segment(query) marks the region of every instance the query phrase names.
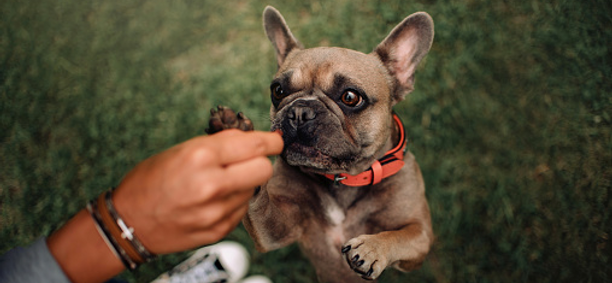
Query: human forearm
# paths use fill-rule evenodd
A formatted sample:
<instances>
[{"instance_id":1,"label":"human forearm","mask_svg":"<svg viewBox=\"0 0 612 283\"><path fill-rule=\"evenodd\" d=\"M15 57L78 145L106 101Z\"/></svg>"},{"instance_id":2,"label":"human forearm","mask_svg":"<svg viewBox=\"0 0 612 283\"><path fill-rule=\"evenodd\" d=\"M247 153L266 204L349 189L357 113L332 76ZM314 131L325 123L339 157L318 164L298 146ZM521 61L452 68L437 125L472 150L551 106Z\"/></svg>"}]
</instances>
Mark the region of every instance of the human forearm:
<instances>
[{"instance_id":1,"label":"human forearm","mask_svg":"<svg viewBox=\"0 0 612 283\"><path fill-rule=\"evenodd\" d=\"M125 268L119 259L114 255L96 229L94 221L87 211L84 209L79 212L60 229L53 233L47 240L47 244L52 254L66 275L73 282L102 282L111 278L121 272Z\"/></svg>"}]
</instances>

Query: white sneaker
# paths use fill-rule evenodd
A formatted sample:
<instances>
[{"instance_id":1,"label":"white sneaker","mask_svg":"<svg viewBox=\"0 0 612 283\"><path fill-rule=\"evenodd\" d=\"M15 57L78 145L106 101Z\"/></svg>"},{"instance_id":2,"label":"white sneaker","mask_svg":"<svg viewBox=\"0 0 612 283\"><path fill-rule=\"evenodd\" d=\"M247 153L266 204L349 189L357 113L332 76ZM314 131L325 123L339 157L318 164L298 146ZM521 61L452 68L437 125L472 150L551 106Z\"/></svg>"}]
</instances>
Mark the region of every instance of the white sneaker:
<instances>
[{"instance_id":1,"label":"white sneaker","mask_svg":"<svg viewBox=\"0 0 612 283\"><path fill-rule=\"evenodd\" d=\"M161 275L151 283L235 283L246 275L249 265L249 255L243 246L235 242L226 241L198 249L194 254L168 272Z\"/></svg>"}]
</instances>

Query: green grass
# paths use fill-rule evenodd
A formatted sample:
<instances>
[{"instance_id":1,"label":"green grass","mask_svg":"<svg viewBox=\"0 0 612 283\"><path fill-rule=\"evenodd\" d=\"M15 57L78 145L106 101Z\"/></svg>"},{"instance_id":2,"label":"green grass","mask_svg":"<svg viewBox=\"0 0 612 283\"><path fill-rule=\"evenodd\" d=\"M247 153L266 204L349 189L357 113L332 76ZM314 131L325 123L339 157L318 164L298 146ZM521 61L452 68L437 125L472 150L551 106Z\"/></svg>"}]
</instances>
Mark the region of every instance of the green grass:
<instances>
[{"instance_id":1,"label":"green grass","mask_svg":"<svg viewBox=\"0 0 612 283\"><path fill-rule=\"evenodd\" d=\"M295 35L308 47L322 45L347 47L368 53L403 17L420 10L429 12L437 25L433 48L418 72L415 91L395 109L404 120L410 140L409 148L420 162L425 179L437 239L432 252L422 269L408 274L387 270L380 282L612 282L612 212L612 47L612 2L608 1L402 1L398 0L313 2L297 1L115 1L43 1L35 4L14 0L0 2L0 253L49 233L104 189L117 184L128 170L144 158L205 131L209 108L220 103L244 111L262 131L268 127L268 83L276 69L273 51L261 28L261 11L270 3L284 14ZM314 282L314 272L295 246L264 254L254 253L251 273L266 274L276 282ZM121 277L137 282L149 280L181 260L186 254L169 255ZM253 249L253 244L241 227L227 237Z\"/></svg>"}]
</instances>

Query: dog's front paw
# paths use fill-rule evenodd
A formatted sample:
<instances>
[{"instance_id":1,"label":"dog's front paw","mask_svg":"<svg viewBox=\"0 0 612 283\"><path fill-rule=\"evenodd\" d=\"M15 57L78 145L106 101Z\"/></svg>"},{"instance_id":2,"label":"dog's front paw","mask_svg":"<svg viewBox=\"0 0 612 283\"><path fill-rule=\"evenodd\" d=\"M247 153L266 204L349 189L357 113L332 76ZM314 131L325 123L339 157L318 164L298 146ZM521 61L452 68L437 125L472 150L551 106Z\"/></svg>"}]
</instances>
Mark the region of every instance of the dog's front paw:
<instances>
[{"instance_id":1,"label":"dog's front paw","mask_svg":"<svg viewBox=\"0 0 612 283\"><path fill-rule=\"evenodd\" d=\"M385 244L378 241L376 235L361 235L361 236L351 239L343 246L342 251L348 264L351 269L360 275L365 279L370 280L374 280L381 274L388 264L386 253L382 250Z\"/></svg>"},{"instance_id":2,"label":"dog's front paw","mask_svg":"<svg viewBox=\"0 0 612 283\"><path fill-rule=\"evenodd\" d=\"M209 128L205 130L209 134L213 134L221 131L227 129L239 129L245 131L253 131L253 125L250 119L247 118L242 112L236 113L231 109L227 107L223 106L219 106L216 108L211 109L211 116L209 122Z\"/></svg>"}]
</instances>

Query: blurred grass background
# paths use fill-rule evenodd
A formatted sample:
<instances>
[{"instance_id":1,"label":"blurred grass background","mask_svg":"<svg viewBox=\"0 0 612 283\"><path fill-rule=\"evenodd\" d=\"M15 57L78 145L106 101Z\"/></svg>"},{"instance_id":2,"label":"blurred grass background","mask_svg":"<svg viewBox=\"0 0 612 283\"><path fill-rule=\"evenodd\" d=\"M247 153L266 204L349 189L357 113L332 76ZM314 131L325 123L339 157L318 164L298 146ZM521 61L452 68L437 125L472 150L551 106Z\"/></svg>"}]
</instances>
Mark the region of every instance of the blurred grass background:
<instances>
[{"instance_id":1,"label":"blurred grass background","mask_svg":"<svg viewBox=\"0 0 612 283\"><path fill-rule=\"evenodd\" d=\"M368 1L245 1L133 0L83 1L65 0L32 2L9 0L0 2L0 252L28 243L54 230L104 189L116 185L130 168L150 155L204 132L209 109L218 103L242 110L262 130L268 129L268 85L276 67L272 49L261 27L261 12L268 3L281 10L296 36L307 46L340 46L368 52L404 17L416 11L428 11L436 23L436 36L430 53L418 71L415 91L396 108L406 125L412 151L420 162L425 179L437 241L422 269L406 274L387 269L380 282L612 282L611 203L612 153L612 2L605 0L581 1L408 1L392 0ZM266 254L253 253L251 273L268 275L276 282L315 282L314 273L295 245ZM133 282L147 282L183 259L186 253L166 256L122 277ZM253 244L241 227L227 237L253 249Z\"/></svg>"}]
</instances>

